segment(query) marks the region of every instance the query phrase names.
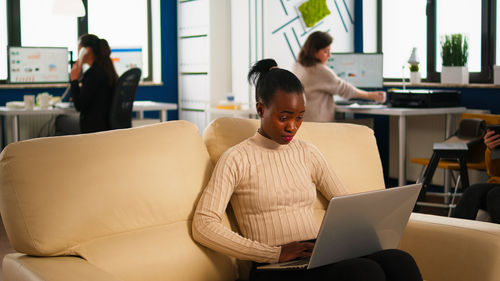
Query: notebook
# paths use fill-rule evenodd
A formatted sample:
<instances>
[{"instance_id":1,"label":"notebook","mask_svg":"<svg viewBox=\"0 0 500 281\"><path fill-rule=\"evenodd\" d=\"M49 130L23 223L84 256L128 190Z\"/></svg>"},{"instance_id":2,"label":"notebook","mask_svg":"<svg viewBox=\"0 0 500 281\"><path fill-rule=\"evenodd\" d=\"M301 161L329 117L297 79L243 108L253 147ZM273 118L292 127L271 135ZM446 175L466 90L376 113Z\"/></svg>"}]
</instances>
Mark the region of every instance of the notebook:
<instances>
[{"instance_id":1,"label":"notebook","mask_svg":"<svg viewBox=\"0 0 500 281\"><path fill-rule=\"evenodd\" d=\"M263 265L256 268L263 270L277 270L310 269L348 259L365 256L381 250L397 248L414 206L421 188L421 184L414 184L405 186L353 194L332 198L326 210L312 254L310 258L280 263Z\"/></svg>"}]
</instances>

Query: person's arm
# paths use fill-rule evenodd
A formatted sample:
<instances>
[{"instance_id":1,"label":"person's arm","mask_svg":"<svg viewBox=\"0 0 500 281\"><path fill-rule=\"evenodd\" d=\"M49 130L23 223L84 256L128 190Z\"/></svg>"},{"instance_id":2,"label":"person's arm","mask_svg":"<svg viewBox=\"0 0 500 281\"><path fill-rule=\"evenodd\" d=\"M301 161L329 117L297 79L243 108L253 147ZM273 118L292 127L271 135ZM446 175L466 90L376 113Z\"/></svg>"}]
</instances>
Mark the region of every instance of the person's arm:
<instances>
[{"instance_id":1,"label":"person's arm","mask_svg":"<svg viewBox=\"0 0 500 281\"><path fill-rule=\"evenodd\" d=\"M338 95L346 99L357 98L372 100L379 102L384 102L386 98L386 92L382 91L367 92L356 87L344 80L340 78L331 70L327 67L323 65L318 65L315 67L319 67L319 72L323 79L328 85L328 92L334 95Z\"/></svg>"},{"instance_id":2,"label":"person's arm","mask_svg":"<svg viewBox=\"0 0 500 281\"><path fill-rule=\"evenodd\" d=\"M491 150L500 147L500 134L495 134L495 131L491 130L487 130L487 131L483 139L485 144L487 148L485 154L485 162L487 169L488 173L490 176L495 175L500 175L500 167L495 166L494 163L498 164L499 160L492 160L491 157Z\"/></svg>"},{"instance_id":3,"label":"person's arm","mask_svg":"<svg viewBox=\"0 0 500 281\"><path fill-rule=\"evenodd\" d=\"M351 193L349 191L340 178L336 174L332 169L327 161L317 147L309 143L309 148L311 159L311 173L313 182L317 188L325 198L329 200L333 197L347 194Z\"/></svg>"},{"instance_id":4,"label":"person's arm","mask_svg":"<svg viewBox=\"0 0 500 281\"><path fill-rule=\"evenodd\" d=\"M273 263L278 262L280 255L281 247L274 247L248 239L231 230L222 223L226 208L236 186L238 185L241 173L240 166L238 162L239 156L237 153L230 154L226 151L218 161L208 184L204 190L197 206L193 219L192 225L193 239L209 248L227 255L233 256L242 260L250 260L263 263Z\"/></svg>"},{"instance_id":5,"label":"person's arm","mask_svg":"<svg viewBox=\"0 0 500 281\"><path fill-rule=\"evenodd\" d=\"M72 80L71 83L71 97L76 109L81 112L87 108L90 104L96 94L99 94L100 88L103 84L103 77L99 77L98 73L92 69L89 69L83 76L81 88L79 85L78 78L74 79L74 75L71 75ZM77 64L73 66L74 69ZM73 68L72 71L73 74Z\"/></svg>"},{"instance_id":6,"label":"person's arm","mask_svg":"<svg viewBox=\"0 0 500 281\"><path fill-rule=\"evenodd\" d=\"M357 88L355 98L359 98L363 99L374 100L374 101L382 103L385 102L386 98L386 92L382 91L378 91L368 92Z\"/></svg>"}]
</instances>

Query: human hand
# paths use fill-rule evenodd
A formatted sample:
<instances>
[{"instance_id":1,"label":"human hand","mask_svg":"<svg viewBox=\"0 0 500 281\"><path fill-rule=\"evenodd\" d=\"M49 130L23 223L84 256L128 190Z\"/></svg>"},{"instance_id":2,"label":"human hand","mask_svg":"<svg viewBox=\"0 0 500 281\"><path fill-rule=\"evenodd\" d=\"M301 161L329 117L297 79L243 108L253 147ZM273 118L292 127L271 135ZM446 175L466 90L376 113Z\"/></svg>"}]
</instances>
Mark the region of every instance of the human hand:
<instances>
[{"instance_id":1,"label":"human hand","mask_svg":"<svg viewBox=\"0 0 500 281\"><path fill-rule=\"evenodd\" d=\"M495 131L491 130L487 130L486 134L484 136L484 142L487 147L491 150L499 146L500 144L500 134L496 134Z\"/></svg>"},{"instance_id":2,"label":"human hand","mask_svg":"<svg viewBox=\"0 0 500 281\"><path fill-rule=\"evenodd\" d=\"M386 100L386 92L382 91L375 91L373 92L369 92L369 98L375 101L380 103L384 103Z\"/></svg>"},{"instance_id":3,"label":"human hand","mask_svg":"<svg viewBox=\"0 0 500 281\"><path fill-rule=\"evenodd\" d=\"M311 256L313 248L314 248L314 243L312 242L291 242L293 243L286 244L281 246L281 253L279 258L279 262L284 262L292 260L298 258L303 258Z\"/></svg>"},{"instance_id":4,"label":"human hand","mask_svg":"<svg viewBox=\"0 0 500 281\"><path fill-rule=\"evenodd\" d=\"M71 81L78 80L80 78L81 74L82 71L81 66L79 61L76 61L73 65L70 73L70 77Z\"/></svg>"}]
</instances>

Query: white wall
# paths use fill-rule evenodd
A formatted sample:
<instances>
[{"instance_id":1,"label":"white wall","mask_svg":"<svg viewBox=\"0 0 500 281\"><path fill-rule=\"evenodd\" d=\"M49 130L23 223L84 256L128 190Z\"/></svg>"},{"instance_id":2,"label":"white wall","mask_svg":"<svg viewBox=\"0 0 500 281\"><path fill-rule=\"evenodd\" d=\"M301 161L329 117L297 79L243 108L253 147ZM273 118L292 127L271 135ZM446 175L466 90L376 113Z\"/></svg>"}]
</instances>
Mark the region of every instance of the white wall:
<instances>
[{"instance_id":1,"label":"white wall","mask_svg":"<svg viewBox=\"0 0 500 281\"><path fill-rule=\"evenodd\" d=\"M354 0L337 1L326 1L331 14L323 19L312 28L306 28L299 16L297 8L305 0L251 0L245 1L231 0L232 44L232 88L237 100L254 104L254 97L246 79L246 75L251 65L262 58L274 58L280 67L287 69L291 69L302 45L309 34L317 30L330 32L334 39L332 47L332 52L353 52L354 48Z\"/></svg>"}]
</instances>

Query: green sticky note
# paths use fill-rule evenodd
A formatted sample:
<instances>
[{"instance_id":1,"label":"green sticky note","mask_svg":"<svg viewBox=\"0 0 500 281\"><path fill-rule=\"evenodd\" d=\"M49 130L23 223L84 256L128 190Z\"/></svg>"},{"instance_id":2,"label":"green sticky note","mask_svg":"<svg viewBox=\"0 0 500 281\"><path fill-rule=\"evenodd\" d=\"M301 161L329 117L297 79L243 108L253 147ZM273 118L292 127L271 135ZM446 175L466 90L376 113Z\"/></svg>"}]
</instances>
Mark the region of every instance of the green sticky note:
<instances>
[{"instance_id":1,"label":"green sticky note","mask_svg":"<svg viewBox=\"0 0 500 281\"><path fill-rule=\"evenodd\" d=\"M312 27L321 20L325 17L331 13L326 3L326 0L309 0L300 5L298 9L300 12L305 23L307 27Z\"/></svg>"}]
</instances>

